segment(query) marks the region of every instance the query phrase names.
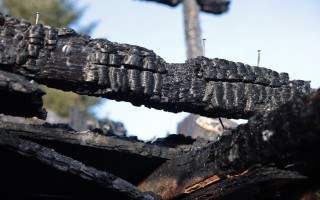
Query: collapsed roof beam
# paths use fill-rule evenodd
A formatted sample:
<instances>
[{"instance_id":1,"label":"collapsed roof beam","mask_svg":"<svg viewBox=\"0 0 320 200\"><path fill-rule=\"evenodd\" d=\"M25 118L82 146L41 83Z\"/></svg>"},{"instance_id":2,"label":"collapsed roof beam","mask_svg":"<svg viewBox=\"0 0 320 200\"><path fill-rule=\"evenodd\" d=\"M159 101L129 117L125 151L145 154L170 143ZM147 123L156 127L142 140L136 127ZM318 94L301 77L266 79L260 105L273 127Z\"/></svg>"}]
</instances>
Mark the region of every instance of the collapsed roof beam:
<instances>
[{"instance_id":1,"label":"collapsed roof beam","mask_svg":"<svg viewBox=\"0 0 320 200\"><path fill-rule=\"evenodd\" d=\"M83 94L103 97L120 101L127 101L137 106L143 105L172 112L178 112L185 111L209 117L248 118L259 112L265 112L275 109L291 100L294 96L309 92L310 88L308 81L294 80L290 81L287 73L279 73L270 69L246 65L239 62L234 62L216 58L197 57L178 64L166 62L151 50L137 46L112 42L105 39L91 39L88 35L79 34L68 28L59 28L34 24L22 19L18 19L12 16L6 16L0 15L0 38L1 42L0 61L0 69L16 72L47 86Z\"/></svg>"}]
</instances>

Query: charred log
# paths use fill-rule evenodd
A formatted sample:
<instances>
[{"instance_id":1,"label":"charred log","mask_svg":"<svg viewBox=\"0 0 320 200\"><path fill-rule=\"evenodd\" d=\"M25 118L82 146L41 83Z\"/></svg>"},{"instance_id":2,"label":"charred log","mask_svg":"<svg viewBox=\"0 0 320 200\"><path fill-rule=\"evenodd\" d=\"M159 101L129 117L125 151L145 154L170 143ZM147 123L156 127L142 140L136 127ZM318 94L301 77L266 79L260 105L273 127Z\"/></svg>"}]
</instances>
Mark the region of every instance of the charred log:
<instances>
[{"instance_id":1,"label":"charred log","mask_svg":"<svg viewBox=\"0 0 320 200\"><path fill-rule=\"evenodd\" d=\"M203 57L188 60L182 64L173 64L167 63L152 51L141 47L125 44L114 43L104 39L91 39L88 35L77 34L73 29L51 27L38 24L33 25L25 20L20 20L9 15L5 16L0 15L0 38L2 42L0 46L0 67L4 70L16 72L48 86L60 89L73 91L77 93L103 97L117 100L130 102L134 105L139 106L143 104L148 107L174 112L184 111L211 117L248 118L259 112L265 112L275 109L291 100L294 96L304 93L308 93L310 89L309 82L297 80L289 81L288 73L280 73L264 68L251 66L220 59L210 59Z\"/></svg>"},{"instance_id":2,"label":"charred log","mask_svg":"<svg viewBox=\"0 0 320 200\"><path fill-rule=\"evenodd\" d=\"M293 102L289 103L270 113L260 114L250 119L248 123L240 126L234 130L223 136L217 141L198 151L191 151L182 156L168 161L154 172L144 181L140 184L139 188L144 191L152 191L160 195L165 199L170 199L176 197L183 198L183 195L199 191L198 195L211 199L212 190L203 191L207 187L224 189L228 184L229 189L233 187L239 189L239 185L245 185L242 181L246 180L245 175L257 169L255 166L259 165L276 168L271 170L275 176L270 179L273 185L278 185L276 179L284 179L289 182L303 180L303 176L307 177L308 183L313 182L319 188L320 184L318 180L320 175L318 170L320 166L319 160L320 150L319 146L320 138L319 134L320 128L320 90L307 96L295 98ZM269 177L258 172L256 181L249 184L259 188L260 183L265 184L264 178ZM285 190L284 188L283 198L291 192L293 188ZM239 177L241 180L233 182L233 177ZM300 192L306 184L305 181L300 187ZM278 177L278 171L283 178ZM273 191L278 190L273 187ZM283 170L288 172L283 173Z\"/></svg>"},{"instance_id":3,"label":"charred log","mask_svg":"<svg viewBox=\"0 0 320 200\"><path fill-rule=\"evenodd\" d=\"M0 113L8 115L16 116L31 117L35 116L40 119L45 119L47 114L46 110L43 108L43 104L42 97L45 93L40 89L38 88L38 84L32 81L31 81L20 75L15 74L0 70L0 90L1 100L0 109Z\"/></svg>"}]
</instances>

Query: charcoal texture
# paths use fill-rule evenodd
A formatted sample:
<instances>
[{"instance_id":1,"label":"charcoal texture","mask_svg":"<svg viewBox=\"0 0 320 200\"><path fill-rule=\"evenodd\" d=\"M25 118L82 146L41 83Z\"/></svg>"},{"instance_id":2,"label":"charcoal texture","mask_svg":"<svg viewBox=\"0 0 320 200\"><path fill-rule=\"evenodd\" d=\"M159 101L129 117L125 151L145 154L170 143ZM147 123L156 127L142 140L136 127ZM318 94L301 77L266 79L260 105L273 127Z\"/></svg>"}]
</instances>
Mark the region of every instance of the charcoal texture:
<instances>
[{"instance_id":1,"label":"charcoal texture","mask_svg":"<svg viewBox=\"0 0 320 200\"><path fill-rule=\"evenodd\" d=\"M8 115L16 116L31 117L36 117L40 119L45 119L47 115L47 111L43 108L43 104L42 97L45 93L45 92L38 88L38 84L33 81L31 81L22 76L4 71L0 69L0 92L1 100L0 109L0 113Z\"/></svg>"},{"instance_id":2,"label":"charcoal texture","mask_svg":"<svg viewBox=\"0 0 320 200\"><path fill-rule=\"evenodd\" d=\"M0 156L11 161L1 164L1 182L3 186L0 195L3 199L117 199L140 200L160 200L159 196L148 192L144 193L139 190L132 184L108 172L103 171L87 165L70 157L60 154L53 149L29 140L22 139L3 130L0 130Z\"/></svg>"},{"instance_id":3,"label":"charcoal texture","mask_svg":"<svg viewBox=\"0 0 320 200\"><path fill-rule=\"evenodd\" d=\"M68 28L59 28L30 23L25 20L20 20L12 16L6 16L0 15L0 19L4 22L0 28L0 68L4 70L13 71L35 80L40 83L60 89L73 91L77 93L130 102L134 105L139 106L143 104L147 106L172 112L179 112L184 111L211 117L242 118L248 118L257 113L273 110L291 100L293 96L310 92L309 82L297 80L290 81L288 74L276 72L270 69L252 66L237 62L233 62L218 58L212 59L201 57L190 59L181 64L167 63L152 51L142 47L111 42L105 39L91 39L88 35L79 34Z\"/></svg>"},{"instance_id":4,"label":"charcoal texture","mask_svg":"<svg viewBox=\"0 0 320 200\"><path fill-rule=\"evenodd\" d=\"M232 131L227 131L217 140L198 150L195 149L181 156L169 160L156 170L138 186L143 191L152 191L160 195L165 199L278 199L302 199L290 197L296 195L295 191L303 192L307 188L310 192L310 185L316 189L319 188L319 156L320 150L319 146L320 96L320 89L307 96L295 97L292 102L282 106L277 110L267 113L258 114L251 118L247 124L240 125ZM293 181L300 181L304 179L308 181L295 185L287 185ZM253 187L252 193L247 193L241 189ZM229 191L235 192L235 197L227 198ZM282 191L278 195L269 193L273 190ZM274 189L262 191L267 185ZM249 196L241 198L237 196L242 194ZM282 190L280 184L288 186ZM266 198L264 194L271 195ZM256 194L262 195L257 198Z\"/></svg>"}]
</instances>

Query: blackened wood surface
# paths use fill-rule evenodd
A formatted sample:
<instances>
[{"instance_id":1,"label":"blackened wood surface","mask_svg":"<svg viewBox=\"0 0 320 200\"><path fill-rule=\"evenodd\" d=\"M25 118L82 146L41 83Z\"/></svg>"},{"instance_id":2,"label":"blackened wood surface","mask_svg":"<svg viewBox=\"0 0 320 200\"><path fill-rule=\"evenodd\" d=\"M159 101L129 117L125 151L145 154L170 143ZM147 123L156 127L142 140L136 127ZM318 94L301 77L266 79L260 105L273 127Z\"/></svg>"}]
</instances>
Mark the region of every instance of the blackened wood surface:
<instances>
[{"instance_id":1,"label":"blackened wood surface","mask_svg":"<svg viewBox=\"0 0 320 200\"><path fill-rule=\"evenodd\" d=\"M230 3L230 1L226 0L197 0L198 3L201 9L201 11L214 14L222 14L228 11Z\"/></svg>"},{"instance_id":2,"label":"blackened wood surface","mask_svg":"<svg viewBox=\"0 0 320 200\"><path fill-rule=\"evenodd\" d=\"M176 6L184 0L144 0L146 1L150 1L157 2L163 4L165 4L171 6Z\"/></svg>"},{"instance_id":3,"label":"blackened wood surface","mask_svg":"<svg viewBox=\"0 0 320 200\"><path fill-rule=\"evenodd\" d=\"M307 182L307 177L300 174L300 173L293 171L279 169L271 166L267 167L263 167L258 165L253 167L246 172L237 175L224 177L224 178L205 187L195 187L194 192L186 193L178 198L176 199L191 200L197 199L214 200L239 200L237 199L246 200L250 199L261 200L265 199L272 200L278 199L287 200L298 199L309 190L304 186ZM199 186L199 184L194 185Z\"/></svg>"},{"instance_id":4,"label":"blackened wood surface","mask_svg":"<svg viewBox=\"0 0 320 200\"><path fill-rule=\"evenodd\" d=\"M220 14L224 13L228 10L230 2L231 1L223 0L195 0L198 4L202 11L209 13L216 14ZM147 1L152 1L164 4L171 6L177 6L180 2L181 4L182 0L144 0Z\"/></svg>"},{"instance_id":5,"label":"blackened wood surface","mask_svg":"<svg viewBox=\"0 0 320 200\"><path fill-rule=\"evenodd\" d=\"M258 115L251 119L248 124L241 126L227 135L222 137L216 142L208 145L193 149L178 157L168 161L156 170L145 180L138 187L144 191L152 191L158 193L165 199L170 199L175 197L179 199L210 199L214 198L229 199L260 197L260 199L291 199L289 194L297 195L301 191L307 191L308 187L319 188L319 159L320 151L319 147L320 95L319 91L303 98L295 98L293 102L269 114ZM43 130L40 126L24 125L9 123L1 123L0 136L0 154L3 159L9 161L2 164L0 172L5 172L1 180L7 183L3 194L11 197L13 193L21 197L28 197L36 195L40 199L42 194L48 194L52 198L79 197L82 193L86 198L92 195L92 190L99 197L107 195L117 198L127 195L127 183L120 182L121 187L120 192L109 182L101 187L106 189L101 194L100 185L91 184L99 179L101 173L109 170L94 169L100 171L98 174L94 173L96 179L87 178L87 171L92 172L91 167L102 161L114 164L116 168L121 168L114 160L100 157L98 152L90 152L88 148L83 151L75 145L71 145L63 149L59 143L62 134L68 135L75 134L71 129L62 125L44 125ZM34 187L25 181L28 175L40 183ZM81 173L73 169L79 165L73 166L75 162L90 168L81 168ZM20 174L24 184L13 183ZM90 134L83 134L82 141L90 140ZM50 192L42 183L52 183ZM85 163L88 156L92 157L90 165ZM126 165L129 171L133 170L133 165ZM118 149L114 148L111 152L116 155ZM85 177L90 183L80 181ZM63 183L68 189L58 187ZM66 167L64 163L71 163L71 167ZM131 192L129 198L136 198ZM51 158L52 162L48 162L47 155ZM145 169L145 165L140 165L141 169ZM18 189L23 193L15 193ZM52 179L58 181L53 184ZM50 129L53 135L48 134ZM135 162L139 163L135 156ZM129 162L125 158L124 163ZM65 157L69 159L64 162ZM15 184L17 188L12 189ZM24 166L21 170L20 166Z\"/></svg>"},{"instance_id":6,"label":"blackened wood surface","mask_svg":"<svg viewBox=\"0 0 320 200\"><path fill-rule=\"evenodd\" d=\"M19 136L8 133L4 130L0 130L0 141L1 157L7 160L2 160L1 169L1 192L0 197L4 199L41 199L45 198L52 199L147 199L145 200L159 199L159 197L150 193L144 193L140 191L132 184L122 179L107 172L102 171L71 158L60 154L54 150L28 140L17 137ZM26 184L22 186L21 182ZM47 183L49 185L42 185ZM24 178L28 178L26 181ZM43 183L37 181L42 181Z\"/></svg>"},{"instance_id":7,"label":"blackened wood surface","mask_svg":"<svg viewBox=\"0 0 320 200\"><path fill-rule=\"evenodd\" d=\"M191 190L196 184L209 182L210 184L214 184L229 177L241 176L252 171L251 167L260 164L264 166L271 165L279 169L296 171L307 177L310 180L317 180L320 175L319 171L320 163L320 149L319 145L320 139L320 90L308 96L296 98L290 103L273 112L258 115L250 119L248 123L240 126L236 129L223 136L217 141L198 151L193 151L177 158L168 161L158 169L143 182L138 187L144 191L152 191L159 194L165 199L169 199L187 192Z\"/></svg>"},{"instance_id":8,"label":"blackened wood surface","mask_svg":"<svg viewBox=\"0 0 320 200\"><path fill-rule=\"evenodd\" d=\"M127 101L137 106L144 104L145 106L175 112L185 111L210 117L248 118L257 113L270 111L291 100L293 96L303 93L308 93L310 88L309 82L296 80L290 81L287 73L279 73L266 68L256 67L215 58L211 59L200 57L188 60L181 64L173 64L167 63L152 51L141 47L125 44L114 43L104 39L91 39L88 35L77 34L73 29L51 27L38 24L33 25L25 20L9 16L0 15L0 38L2 42L0 46L0 67L5 70L14 71L46 85L64 90L71 90L77 93L104 97L121 101Z\"/></svg>"},{"instance_id":9,"label":"blackened wood surface","mask_svg":"<svg viewBox=\"0 0 320 200\"><path fill-rule=\"evenodd\" d=\"M121 152L131 154L135 154L147 157L157 157L163 159L171 159L191 150L206 146L209 142L204 140L198 141L189 137L187 142L180 142L184 139L188 137L176 135L172 135L164 139L159 139L153 143L140 141L133 138L123 136L111 135L108 136L95 133L88 131L77 132L73 130L65 124L50 124L46 123L42 125L31 125L0 121L0 130L3 130L19 136L31 139L38 140L56 141L85 146L107 150L115 152ZM173 138L177 136L177 140ZM172 142L168 141L172 138Z\"/></svg>"},{"instance_id":10,"label":"blackened wood surface","mask_svg":"<svg viewBox=\"0 0 320 200\"><path fill-rule=\"evenodd\" d=\"M167 160L174 158L194 149L198 149L208 144L208 141L202 140L197 140L181 135L172 135L167 138L159 139L153 143L140 141L130 137L122 137L115 135L102 135L88 131L81 132L77 132L73 130L65 124L54 124L30 125L7 122L0 121L0 131L7 133L20 138L31 140L47 147L53 149L63 155L70 157L83 163L101 170L109 172L134 184L137 184L143 180Z\"/></svg>"},{"instance_id":11,"label":"blackened wood surface","mask_svg":"<svg viewBox=\"0 0 320 200\"><path fill-rule=\"evenodd\" d=\"M20 75L15 74L0 70L0 113L8 115L28 117L36 117L40 119L45 119L47 114L46 110L43 108L43 104L42 97L45 93L40 89L38 88L38 84L32 81L31 81Z\"/></svg>"}]
</instances>

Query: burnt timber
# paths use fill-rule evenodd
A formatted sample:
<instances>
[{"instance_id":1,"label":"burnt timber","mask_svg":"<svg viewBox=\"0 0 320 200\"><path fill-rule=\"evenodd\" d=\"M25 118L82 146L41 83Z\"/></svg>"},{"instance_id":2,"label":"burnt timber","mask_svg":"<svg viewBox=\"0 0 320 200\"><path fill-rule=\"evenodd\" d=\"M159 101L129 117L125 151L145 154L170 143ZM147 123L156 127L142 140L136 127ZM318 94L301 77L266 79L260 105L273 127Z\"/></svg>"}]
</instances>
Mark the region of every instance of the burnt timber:
<instances>
[{"instance_id":1,"label":"burnt timber","mask_svg":"<svg viewBox=\"0 0 320 200\"><path fill-rule=\"evenodd\" d=\"M319 189L319 150L320 90L307 96L297 97L290 103L283 106L279 109L265 114L259 114L252 118L245 124L222 136L218 141L199 144L194 141L186 140L185 144L145 143L128 138L116 136L110 137L99 135L89 132L76 132L67 126L45 124L41 125L24 125L7 122L0 122L0 140L1 156L6 162L1 165L1 180L5 184L3 197L42 199L44 194L49 198L62 199L69 198L74 199L89 198L100 199L106 196L115 199L121 198L128 199L163 199L236 199L240 196L244 199L278 199L280 194L281 199L298 199L304 194ZM31 179L37 179L33 185L27 182ZM25 180L19 183L18 178Z\"/></svg>"},{"instance_id":2,"label":"burnt timber","mask_svg":"<svg viewBox=\"0 0 320 200\"><path fill-rule=\"evenodd\" d=\"M319 133L320 123L320 93L319 90L309 96L302 98L297 98L294 102L290 103L271 113L259 114L251 118L247 124L241 125L237 128L221 137L218 141L210 144L197 152L189 152L178 158L168 161L149 176L139 187L140 189L157 193L166 199L172 198L180 194L189 193L188 187L192 192L202 188L200 183L209 179L209 184L223 180L229 182L232 177L245 175L258 165L276 167L284 171L284 169L298 171L310 178L319 176L320 175L316 172L320 165L320 149L316 146L320 141ZM190 171L190 169L198 169L195 171Z\"/></svg>"},{"instance_id":3,"label":"burnt timber","mask_svg":"<svg viewBox=\"0 0 320 200\"><path fill-rule=\"evenodd\" d=\"M46 111L43 107L43 103L42 96L46 93L38 88L38 84L36 82L28 80L28 79L20 75L15 74L0 70L0 94L1 96L0 113L16 116L31 117L36 117L40 119L45 119L47 115Z\"/></svg>"},{"instance_id":4,"label":"burnt timber","mask_svg":"<svg viewBox=\"0 0 320 200\"><path fill-rule=\"evenodd\" d=\"M201 10L201 11L213 14L221 14L227 12L229 7L230 1L222 0L194 0L199 6ZM184 0L143 0L146 1L151 1L167 5L172 6L172 7L176 6Z\"/></svg>"},{"instance_id":5,"label":"burnt timber","mask_svg":"<svg viewBox=\"0 0 320 200\"><path fill-rule=\"evenodd\" d=\"M0 166L1 180L1 198L11 199L146 199L302 199L304 195L319 190L319 150L320 90L311 92L309 82L297 80L289 81L288 74L275 72L264 68L254 67L224 60L199 57L182 64L173 64L167 63L151 51L140 47L114 43L103 39L93 40L87 36L75 33L72 29L45 27L39 24L33 25L23 19L19 20L11 16L1 16L0 21L0 36L1 40L0 65L2 76L18 75L17 81L31 84L35 81L65 90L71 90L79 93L128 101L138 105L143 104L157 108L173 111L194 111L208 116L251 117L248 123L226 133L215 142L200 141L178 135L147 143L126 137L102 135L88 131L77 132L64 124L23 125L9 122L0 122L0 156L5 161ZM179 85L182 80L187 83L188 90ZM3 86L5 96L12 87ZM25 116L23 110L15 115ZM147 77L151 72L153 79Z\"/></svg>"},{"instance_id":6,"label":"burnt timber","mask_svg":"<svg viewBox=\"0 0 320 200\"><path fill-rule=\"evenodd\" d=\"M218 58L212 59L201 57L190 59L181 64L167 63L152 51L138 46L114 43L104 39L91 39L88 35L78 34L73 30L68 28L58 28L46 26L39 24L34 25L25 20L9 16L0 15L0 69L15 72L27 77L47 86L65 90L70 90L77 93L103 97L120 101L127 101L136 106L144 105L148 107L174 112L184 111L209 117L248 118L259 112L264 112L273 110L291 100L293 96L310 92L309 81L294 80L290 81L288 73L279 73L266 68L251 66Z\"/></svg>"},{"instance_id":7,"label":"burnt timber","mask_svg":"<svg viewBox=\"0 0 320 200\"><path fill-rule=\"evenodd\" d=\"M91 167L71 158L60 154L53 149L44 146L34 142L20 138L7 132L1 131L0 138L0 154L3 159L7 161L6 163L1 165L1 181L6 184L1 189L1 198L4 199L104 199L108 198L117 199L136 199L153 200L160 199L160 197L151 193L144 193L140 191L132 184L110 173Z\"/></svg>"}]
</instances>

